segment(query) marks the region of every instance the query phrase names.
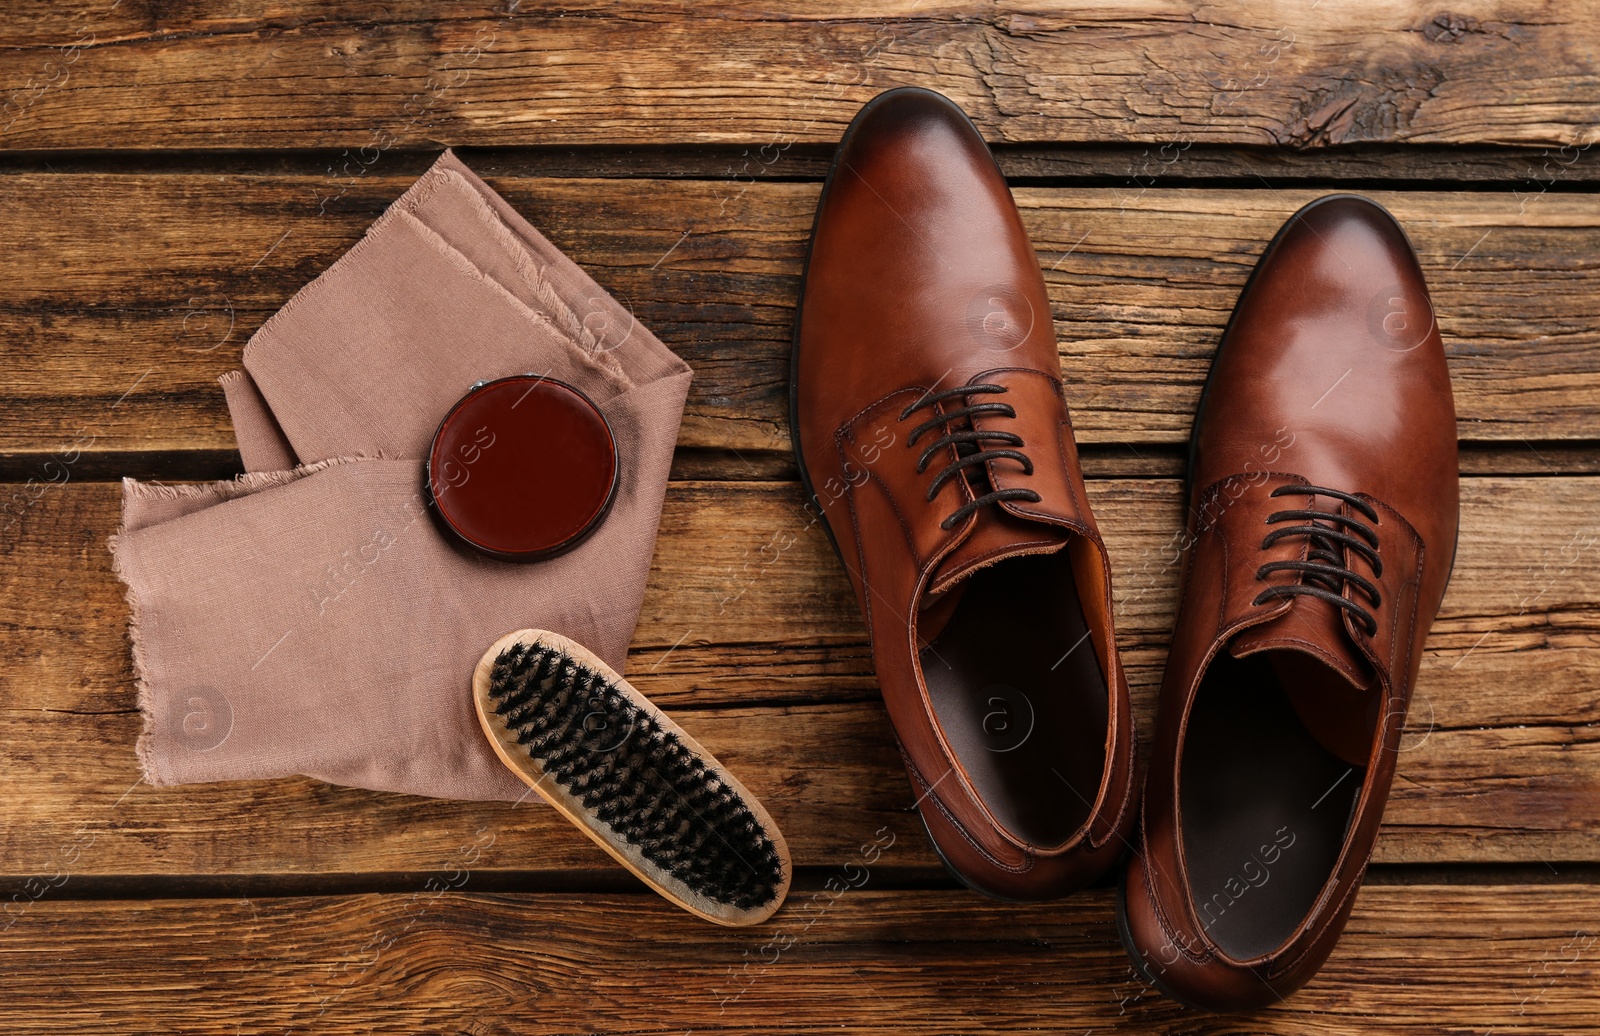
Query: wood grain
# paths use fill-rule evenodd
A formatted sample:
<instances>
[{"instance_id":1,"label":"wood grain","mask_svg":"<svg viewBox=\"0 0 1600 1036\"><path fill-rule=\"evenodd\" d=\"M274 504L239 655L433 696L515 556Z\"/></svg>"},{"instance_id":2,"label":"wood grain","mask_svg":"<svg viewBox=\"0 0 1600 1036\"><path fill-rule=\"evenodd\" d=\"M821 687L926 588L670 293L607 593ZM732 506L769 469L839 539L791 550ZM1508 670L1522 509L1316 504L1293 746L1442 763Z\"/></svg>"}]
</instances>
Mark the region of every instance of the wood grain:
<instances>
[{"instance_id":1,"label":"wood grain","mask_svg":"<svg viewBox=\"0 0 1600 1036\"><path fill-rule=\"evenodd\" d=\"M34 0L10 15L0 56L3 139L10 148L386 148L422 144L594 144L741 143L780 154L794 141L834 141L861 103L887 87L912 84L940 89L965 107L992 140L1066 142L1237 143L1295 148L1370 142L1554 145L1592 143L1600 80L1593 58L1596 28L1581 8L1545 0L1510 0L1460 11L1340 0L1290 9L1262 0L1218 9L1190 2L1098 4L890 0L869 4L594 2L554 5L423 2L405 6L255 3L175 9L151 0L65 10Z\"/></svg>"},{"instance_id":2,"label":"wood grain","mask_svg":"<svg viewBox=\"0 0 1600 1036\"><path fill-rule=\"evenodd\" d=\"M368 225L411 181L376 174L352 179L188 175L0 175L0 219L30 246L0 259L0 393L9 417L0 430L0 452L52 450L86 434L94 451L111 455L233 448L233 434L215 377L238 364L243 343L266 318L352 245ZM495 178L497 188L695 368L680 441L687 448L787 453L787 368L794 300L818 188L813 184ZM1318 191L1025 188L1015 192L1047 276L1077 434L1082 444L1182 444L1219 334L1256 257L1284 219ZM1450 353L1462 439L1525 449L1528 442L1600 440L1600 339L1590 303L1600 292L1600 201L1593 195L1500 192L1376 193L1407 226L1422 257ZM746 463L730 453L727 475L740 478Z\"/></svg>"},{"instance_id":3,"label":"wood grain","mask_svg":"<svg viewBox=\"0 0 1600 1036\"><path fill-rule=\"evenodd\" d=\"M879 892L878 864L859 862L829 878L833 886L795 894L770 923L743 931L715 930L646 895L488 895L473 893L471 860L487 837L469 838L435 860L407 894L266 899L72 902L45 897L20 911L0 940L0 959L8 975L9 1033L173 1031L201 1034L465 1033L474 1036L584 1032L998 1032L1255 1033L1316 1036L1356 1031L1390 1033L1589 1032L1600 1009L1600 893L1592 886L1369 886L1361 891L1344 937L1319 977L1278 1007L1250 1014L1210 1015L1181 1009L1136 979L1114 933L1112 893L1104 889L1046 905L1005 905L964 892ZM897 841L867 856L888 861L901 849Z\"/></svg>"},{"instance_id":4,"label":"wood grain","mask_svg":"<svg viewBox=\"0 0 1600 1036\"><path fill-rule=\"evenodd\" d=\"M0 743L8 746L0 770L9 793L0 874L48 873L77 830L95 832L82 874L337 874L414 871L463 832L491 823L519 846L493 867L545 875L606 865L598 852L543 809L426 801L289 781L153 789L140 785L131 747L139 729L124 638L126 611L104 544L118 517L117 486L71 485L48 488L4 540L0 587ZM796 485L752 483L675 483L669 491L649 587L630 662L629 678L739 775L778 818L800 867L837 865L864 834L886 823L908 839L896 865L932 873L937 867L908 809L912 799L877 698L864 634L845 577L819 529L804 524ZM1600 859L1600 572L1595 566L1600 478L1470 478L1463 481L1463 529L1455 577L1428 649L1378 859L1387 862L1560 862ZM1139 727L1148 734L1175 594L1176 570L1168 563L1182 511L1177 481L1092 479L1087 488L1114 558L1120 645L1131 677Z\"/></svg>"},{"instance_id":5,"label":"wood grain","mask_svg":"<svg viewBox=\"0 0 1600 1036\"><path fill-rule=\"evenodd\" d=\"M382 1033L707 1032L1415 1033L1592 1032L1600 1012L1600 888L1591 883L1600 853L1600 405L1597 33L1589 5L1526 0L1464 5L1060 0L704 0L416 0L229 0L225 3L13 1L0 31L0 468L0 967L6 1032ZM1327 189L1367 189L1403 220L1422 257L1450 354L1466 471L1461 559L1427 651L1377 859L1379 869L1323 975L1282 1008L1247 1016L1185 1013L1136 978L1118 945L1106 888L1043 906L1005 906L953 888L916 821L848 584L819 529L807 525L787 448L787 349L804 243L833 144L865 99L902 83L941 89L969 111L1012 180L1045 277L1087 471L1089 491L1115 560L1119 642L1147 734L1172 615L1182 444L1216 340L1256 255L1294 208ZM629 677L746 781L785 829L801 885L774 922L742 933L711 929L651 895L543 804L467 804L341 789L303 779L153 789L138 779L126 609L106 552L123 473L199 479L236 470L232 430L216 381L260 324L350 247L446 144L467 147L466 159L696 369Z\"/></svg>"}]
</instances>

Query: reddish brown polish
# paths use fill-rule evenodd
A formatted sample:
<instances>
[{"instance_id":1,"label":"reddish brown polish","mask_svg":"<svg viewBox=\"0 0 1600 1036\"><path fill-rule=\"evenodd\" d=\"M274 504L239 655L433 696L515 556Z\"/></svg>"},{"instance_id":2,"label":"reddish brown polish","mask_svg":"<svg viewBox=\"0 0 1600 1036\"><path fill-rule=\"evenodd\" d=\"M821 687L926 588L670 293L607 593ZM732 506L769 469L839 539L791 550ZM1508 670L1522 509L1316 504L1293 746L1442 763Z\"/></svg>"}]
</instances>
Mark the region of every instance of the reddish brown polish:
<instances>
[{"instance_id":1,"label":"reddish brown polish","mask_svg":"<svg viewBox=\"0 0 1600 1036\"><path fill-rule=\"evenodd\" d=\"M561 381L526 374L480 384L455 404L444 418L430 445L427 472L429 496L445 527L468 546L503 560L533 560L553 556L578 544L602 522L617 487L618 463L615 440L602 412L582 393Z\"/></svg>"}]
</instances>

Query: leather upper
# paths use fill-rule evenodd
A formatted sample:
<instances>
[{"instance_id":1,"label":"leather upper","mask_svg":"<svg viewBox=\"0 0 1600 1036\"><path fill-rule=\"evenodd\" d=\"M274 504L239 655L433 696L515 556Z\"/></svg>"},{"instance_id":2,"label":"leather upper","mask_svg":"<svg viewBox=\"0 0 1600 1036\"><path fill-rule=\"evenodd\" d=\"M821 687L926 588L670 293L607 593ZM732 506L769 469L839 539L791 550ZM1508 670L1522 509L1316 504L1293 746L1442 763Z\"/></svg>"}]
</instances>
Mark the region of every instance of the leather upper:
<instances>
[{"instance_id":1,"label":"leather upper","mask_svg":"<svg viewBox=\"0 0 1600 1036\"><path fill-rule=\"evenodd\" d=\"M1114 648L1107 558L1087 504L1064 398L1053 324L1040 268L1007 187L983 141L959 109L935 93L903 88L871 101L844 137L819 208L798 317L793 386L796 446L814 498L850 574L869 630L879 682L925 821L942 855L969 883L1002 897L1035 898L1058 894L1092 879L1114 861L1131 822L1131 731L1125 682ZM1109 693L1104 775L1088 793L1093 808L1083 830L1059 845L1036 845L1005 826L972 781L931 705L921 659L971 576L1009 557L1070 553L1077 584L1060 592L1079 594ZM927 453L930 443L953 427L1018 437L1025 462L1008 456L982 462L988 490L1019 492L950 521L981 491L957 471L934 488L940 472L963 458L955 443ZM910 411L939 393L976 384L997 390L957 396ZM1063 795L1057 786L1034 794Z\"/></svg>"},{"instance_id":2,"label":"leather upper","mask_svg":"<svg viewBox=\"0 0 1600 1036\"><path fill-rule=\"evenodd\" d=\"M1189 511L1191 538L1145 788L1139 854L1130 862L1125 889L1127 936L1154 980L1187 1002L1219 1010L1272 1004L1308 981L1330 953L1347 918L1377 834L1424 641L1441 601L1453 560L1458 514L1456 431L1448 369L1420 268L1402 230L1384 210L1363 198L1335 195L1301 209L1269 248L1243 293L1217 355L1193 435ZM1338 853L1307 914L1278 947L1244 960L1231 957L1207 933L1209 889L1196 893L1187 860L1183 763L1193 710L1207 673L1225 652L1233 661L1280 652L1310 656L1354 688L1370 687L1381 705ZM1341 594L1372 614L1377 631L1369 633L1360 617L1314 595L1269 596L1266 587L1306 584L1307 575L1287 565L1262 576L1268 563L1305 563L1312 555L1307 536L1289 535L1265 547L1271 517L1294 507L1345 517L1322 524L1351 531L1356 523L1375 531L1382 572L1355 549L1340 547L1341 563L1374 586L1381 605L1347 582ZM1308 486L1349 493L1377 514L1374 522L1356 502L1303 494ZM1216 898L1217 909L1251 893L1245 882Z\"/></svg>"}]
</instances>

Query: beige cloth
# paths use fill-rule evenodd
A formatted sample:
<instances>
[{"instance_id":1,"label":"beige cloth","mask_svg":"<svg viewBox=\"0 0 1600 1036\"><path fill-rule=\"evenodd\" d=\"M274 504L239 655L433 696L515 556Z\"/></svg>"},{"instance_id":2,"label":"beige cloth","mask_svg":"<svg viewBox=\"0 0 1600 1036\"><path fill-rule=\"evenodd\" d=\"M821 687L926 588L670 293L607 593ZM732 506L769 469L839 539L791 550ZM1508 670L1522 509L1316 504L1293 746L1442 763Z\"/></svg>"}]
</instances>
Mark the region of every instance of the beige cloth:
<instances>
[{"instance_id":1,"label":"beige cloth","mask_svg":"<svg viewBox=\"0 0 1600 1036\"><path fill-rule=\"evenodd\" d=\"M273 316L244 348L244 368L222 378L246 473L232 482L171 486L124 480L123 524L110 545L132 609L130 636L145 726L137 748L148 781L161 784L306 775L353 787L464 799L521 799L527 790L495 757L476 723L468 687L472 668L491 642L513 628L545 627L584 643L620 672L638 618L690 369L448 151L349 251ZM612 511L592 536L566 555L533 564L503 563L447 543L425 510L421 457L441 417L476 382L526 372L548 375L581 388L604 411L619 444L620 483Z\"/></svg>"}]
</instances>

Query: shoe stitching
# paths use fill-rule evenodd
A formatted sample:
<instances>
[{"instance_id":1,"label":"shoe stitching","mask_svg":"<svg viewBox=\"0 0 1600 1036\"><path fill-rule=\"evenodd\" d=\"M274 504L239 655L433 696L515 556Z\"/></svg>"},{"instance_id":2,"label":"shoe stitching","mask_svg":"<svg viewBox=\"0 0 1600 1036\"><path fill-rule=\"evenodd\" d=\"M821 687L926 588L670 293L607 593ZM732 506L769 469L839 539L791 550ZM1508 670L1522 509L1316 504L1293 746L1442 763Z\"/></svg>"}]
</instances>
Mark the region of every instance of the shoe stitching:
<instances>
[{"instance_id":1,"label":"shoe stitching","mask_svg":"<svg viewBox=\"0 0 1600 1036\"><path fill-rule=\"evenodd\" d=\"M1114 759L1120 757L1126 771L1116 816L1107 827L1105 835L1097 843L1093 837L1093 825L1091 821L1089 842L1092 848L1098 849L1112 841L1121 830L1134 796L1132 791L1134 783L1136 741L1133 730L1129 729L1126 733L1129 741L1129 749L1127 753L1118 753L1113 755ZM1125 681L1125 675L1118 666L1119 682L1122 688L1118 693L1125 702L1128 696ZM1127 726L1132 727L1131 706L1128 711Z\"/></svg>"},{"instance_id":2,"label":"shoe stitching","mask_svg":"<svg viewBox=\"0 0 1600 1036\"><path fill-rule=\"evenodd\" d=\"M1026 507L1014 501L1006 501L1003 506L1015 514L1058 522L1065 521L1068 528L1085 535L1090 535L1085 523L1090 513L1086 500L1079 493L1076 480L1069 476L1065 480L1069 497L1077 513L1071 519ZM1045 372L1029 368L1014 367L994 369L975 375L975 379L997 374L1014 373L1044 378L1052 387L1065 415L1057 424L1056 432L1059 455L1065 461L1067 454L1065 439L1062 433L1063 424L1070 431L1070 414L1067 410L1064 398L1064 386L1061 380Z\"/></svg>"},{"instance_id":3,"label":"shoe stitching","mask_svg":"<svg viewBox=\"0 0 1600 1036\"><path fill-rule=\"evenodd\" d=\"M1407 645L1405 655L1405 667L1402 671L1395 668L1396 653L1399 649L1398 627L1399 623L1399 609L1392 609L1389 660L1391 680L1399 673L1409 675L1411 662L1415 649L1416 617L1420 606L1422 583L1426 558L1426 545L1415 529L1397 510L1366 494L1361 494L1362 498L1388 514L1409 535L1417 556L1413 597L1409 624L1412 634Z\"/></svg>"},{"instance_id":4,"label":"shoe stitching","mask_svg":"<svg viewBox=\"0 0 1600 1036\"><path fill-rule=\"evenodd\" d=\"M923 790L922 801L932 802L939 811L968 845L993 866L1008 873L1020 875L1032 869L1035 856L1030 848L1020 847L1025 863L1020 866L1012 866L998 859L981 844L974 839L965 826L944 804L934 788L927 783L902 746L902 754L915 781Z\"/></svg>"},{"instance_id":5,"label":"shoe stitching","mask_svg":"<svg viewBox=\"0 0 1600 1036\"><path fill-rule=\"evenodd\" d=\"M869 638L869 650L875 650L874 624L872 616L871 592L866 580L866 566L863 541L861 535L858 510L853 492L845 496L849 511L858 564L857 577L862 585L861 598L865 622Z\"/></svg>"}]
</instances>

